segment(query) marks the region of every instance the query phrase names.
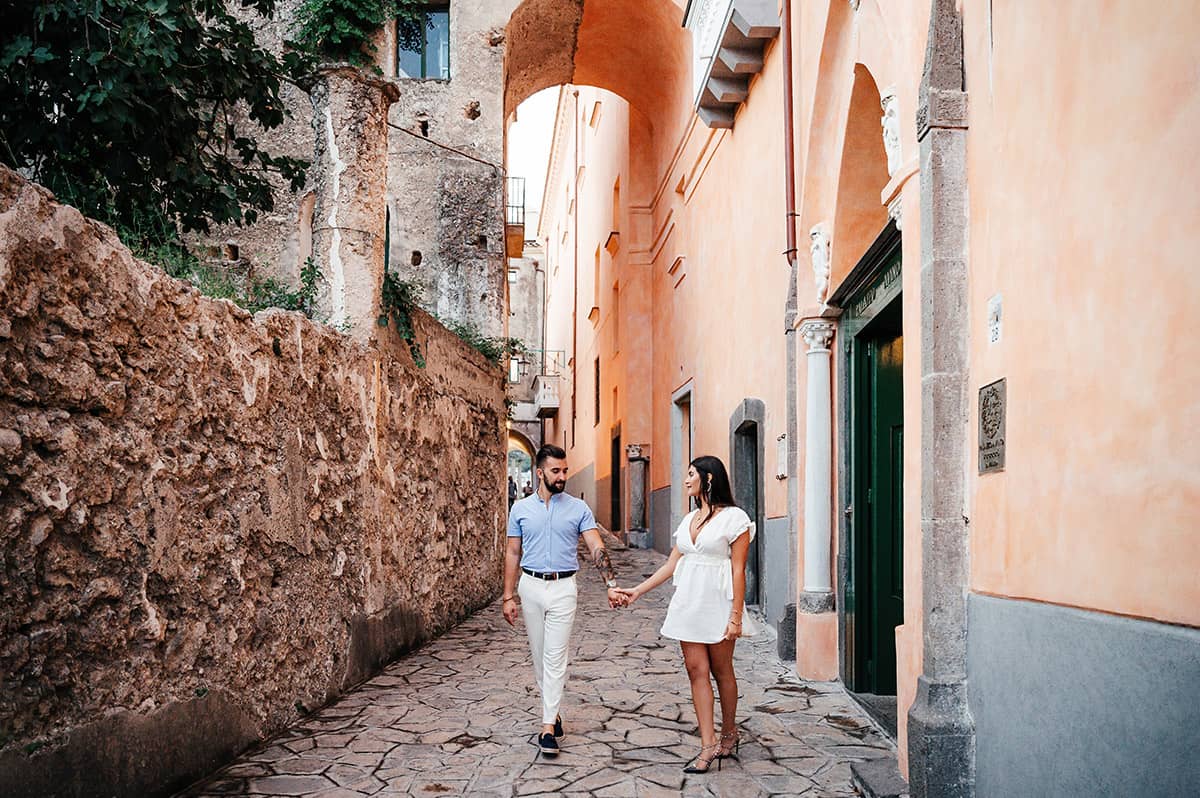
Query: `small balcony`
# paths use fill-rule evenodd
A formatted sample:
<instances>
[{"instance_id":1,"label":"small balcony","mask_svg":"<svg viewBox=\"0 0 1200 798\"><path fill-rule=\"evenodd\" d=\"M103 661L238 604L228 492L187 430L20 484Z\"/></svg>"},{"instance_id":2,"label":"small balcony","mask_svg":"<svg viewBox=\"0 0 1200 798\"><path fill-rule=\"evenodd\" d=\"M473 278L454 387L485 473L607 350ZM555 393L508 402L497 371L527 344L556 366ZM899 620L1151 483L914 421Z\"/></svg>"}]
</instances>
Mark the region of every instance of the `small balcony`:
<instances>
[{"instance_id":1,"label":"small balcony","mask_svg":"<svg viewBox=\"0 0 1200 798\"><path fill-rule=\"evenodd\" d=\"M560 407L559 390L559 377L555 375L543 375L535 376L533 387L534 399L533 403L536 411L537 418L541 419L552 418L557 415Z\"/></svg>"},{"instance_id":2,"label":"small balcony","mask_svg":"<svg viewBox=\"0 0 1200 798\"><path fill-rule=\"evenodd\" d=\"M525 179L520 177L508 177L506 181L506 244L507 256L511 258L522 258L525 242Z\"/></svg>"},{"instance_id":3,"label":"small balcony","mask_svg":"<svg viewBox=\"0 0 1200 798\"><path fill-rule=\"evenodd\" d=\"M767 43L779 34L780 24L777 0L690 0L685 13L685 26L692 32L694 59L694 104L700 119L710 128L732 128L737 110L748 94L750 80L763 68L763 54Z\"/></svg>"}]
</instances>

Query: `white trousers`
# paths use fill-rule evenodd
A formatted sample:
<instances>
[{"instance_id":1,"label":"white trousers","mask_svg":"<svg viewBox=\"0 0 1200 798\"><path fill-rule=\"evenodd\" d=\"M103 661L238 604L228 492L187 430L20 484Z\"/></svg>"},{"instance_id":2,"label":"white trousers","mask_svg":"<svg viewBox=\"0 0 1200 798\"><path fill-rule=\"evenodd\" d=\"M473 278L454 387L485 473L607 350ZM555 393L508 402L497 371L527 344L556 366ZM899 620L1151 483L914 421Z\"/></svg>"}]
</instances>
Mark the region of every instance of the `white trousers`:
<instances>
[{"instance_id":1,"label":"white trousers","mask_svg":"<svg viewBox=\"0 0 1200 798\"><path fill-rule=\"evenodd\" d=\"M552 724L558 715L567 674L569 640L577 607L577 586L575 576L557 580L542 580L523 573L519 582L518 589L531 652L535 679L542 697L543 724Z\"/></svg>"}]
</instances>

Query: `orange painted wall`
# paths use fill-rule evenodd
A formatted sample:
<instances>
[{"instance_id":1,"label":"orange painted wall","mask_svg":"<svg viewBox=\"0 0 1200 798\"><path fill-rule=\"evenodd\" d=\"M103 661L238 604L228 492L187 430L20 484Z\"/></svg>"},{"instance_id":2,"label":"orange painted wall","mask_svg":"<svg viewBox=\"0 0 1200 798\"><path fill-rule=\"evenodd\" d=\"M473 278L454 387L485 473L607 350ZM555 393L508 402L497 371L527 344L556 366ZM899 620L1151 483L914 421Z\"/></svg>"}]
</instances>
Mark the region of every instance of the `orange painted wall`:
<instances>
[{"instance_id":1,"label":"orange painted wall","mask_svg":"<svg viewBox=\"0 0 1200 798\"><path fill-rule=\"evenodd\" d=\"M728 462L729 417L744 397L756 397L766 402L766 516L786 516L786 484L769 478L776 468L774 438L785 430L783 313L788 275L783 249L783 190L778 159L763 154L781 152L779 57L773 47L731 134L695 124L688 97L631 111L632 127L622 132L619 118L608 114L609 102L628 108L621 99L586 86L581 89L581 104L603 95L602 129L594 140L584 135L579 245L580 285L577 438L569 452L575 473L593 464L598 479L611 473L607 448L611 424L620 420L624 442L649 443L651 491L670 485L671 392L689 380L694 380L695 454L712 453ZM562 187L546 211L551 243L562 249L558 258L551 253L550 348L569 348L571 291L569 274L553 268L569 270L572 253L569 189ZM602 305L598 327L587 321L597 246L600 246L603 285L621 284L621 347L618 354L612 335L614 320ZM587 212L611 203L612 181L620 174L627 217L615 258L604 249L609 214ZM598 351L602 359L602 415L596 434L588 438L582 431L592 426L592 362ZM552 426L551 438L561 443L570 423L569 379L558 421ZM618 383L618 413L610 415L611 391L607 373ZM680 50L674 67L686 78L690 54ZM689 122L673 141L664 140L683 118ZM563 138L562 158L569 162L572 135ZM644 104L657 102L644 94L637 98ZM684 79L675 84L680 91L689 91Z\"/></svg>"},{"instance_id":2,"label":"orange painted wall","mask_svg":"<svg viewBox=\"0 0 1200 798\"><path fill-rule=\"evenodd\" d=\"M1200 420L1200 339L1195 334L1200 295L1200 197L1195 153L1200 122L1200 18L1193 3L1107 3L1103 14L1083 3L1050 4L1032 15L1002 4L990 4L975 0L964 9L971 121L969 144L971 201L971 390L1007 378L1007 471L983 476L968 468L974 491L971 529L973 590L1200 626L1200 448L1196 447ZM997 293L1003 297L1002 340L987 343L987 300ZM978 425L972 416L972 447Z\"/></svg>"},{"instance_id":3,"label":"orange painted wall","mask_svg":"<svg viewBox=\"0 0 1200 798\"><path fill-rule=\"evenodd\" d=\"M573 474L592 468L596 481L612 477L610 444L613 427L621 426L622 444L650 441L649 392L634 375L649 375L651 343L644 334L650 327L649 283L644 251L649 227L638 203L648 202L649 182L644 176L646 151L651 145L649 124L623 98L599 88L570 86L563 89L559 105L558 159L548 178L542 230L549 247L548 349L564 351L566 367L560 387L563 403L558 417L549 425L550 439L567 449ZM625 528L624 518L616 522L609 518L608 493L599 496L595 484L571 488L592 503L602 520L614 528ZM601 359L599 416L596 412L595 359ZM578 255L578 295L574 289L576 251ZM576 182L575 146L579 146L579 176ZM623 515L628 513L628 501L623 502ZM572 421L572 394L576 402ZM574 352L574 369L568 363Z\"/></svg>"},{"instance_id":4,"label":"orange painted wall","mask_svg":"<svg viewBox=\"0 0 1200 798\"><path fill-rule=\"evenodd\" d=\"M1106 4L1104 14L1084 3L1062 3L1033 12L1018 5L964 0L969 129L971 390L1003 376L1008 380L1008 469L982 478L968 461L972 590L1193 625L1200 623L1200 552L1194 541L1200 510L1200 452L1193 443L1200 425L1200 346L1193 331L1200 276L1194 264L1200 214L1193 155L1200 116L1199 16L1183 2L1149 12L1131 0ZM580 435L572 466L607 474L607 423L620 418L627 442L650 442L652 490L670 485L671 394L689 380L694 387L695 451L728 458L728 416L746 395L766 402L767 516L787 515L787 481L776 481L775 436L785 431L784 306L789 287L784 251L781 52L776 39L731 131L708 130L691 114L690 54L673 39L647 74L670 72L676 77L639 92L625 129L604 129L586 154L585 203L603 207L617 173L630 190L619 254L601 263L623 287L620 355L602 306L597 329L586 320L595 247L608 232L603 212L581 235L580 396L590 408L591 357L610 351L621 397L615 415L601 419L602 436ZM922 665L920 409L920 197L915 120L928 23L928 4L829 1L794 3L801 317L818 314L808 257L808 230L826 221L834 232L832 292L860 258L886 220L888 200L902 199L905 428L905 624L896 630L901 764L906 768L906 719ZM878 93L895 90L901 121L901 164L890 177L881 165ZM552 279L552 336L569 335L570 282ZM998 293L1004 300L1003 341L986 342L986 301ZM804 352L800 352L798 386L800 431L805 413ZM608 33L622 69L637 69ZM608 31L593 12L584 27ZM585 430L590 409L581 408L577 425ZM973 452L976 417L967 420ZM567 391L561 418L571 418Z\"/></svg>"},{"instance_id":5,"label":"orange painted wall","mask_svg":"<svg viewBox=\"0 0 1200 798\"><path fill-rule=\"evenodd\" d=\"M654 490L670 485L671 396L683 384L692 381L695 435L693 456L712 453L729 464L729 418L746 397L762 399L766 406L765 439L766 517L786 516L786 484L770 478L777 467L774 440L786 430L784 369L785 365L783 314L788 288L788 268L784 256L783 186L781 176L782 126L777 115L782 90L778 47L769 49L762 74L752 82L750 96L738 113L733 131L710 130L698 121L688 129L670 169L661 175L653 211L655 229L654 276L654 456L651 471Z\"/></svg>"}]
</instances>

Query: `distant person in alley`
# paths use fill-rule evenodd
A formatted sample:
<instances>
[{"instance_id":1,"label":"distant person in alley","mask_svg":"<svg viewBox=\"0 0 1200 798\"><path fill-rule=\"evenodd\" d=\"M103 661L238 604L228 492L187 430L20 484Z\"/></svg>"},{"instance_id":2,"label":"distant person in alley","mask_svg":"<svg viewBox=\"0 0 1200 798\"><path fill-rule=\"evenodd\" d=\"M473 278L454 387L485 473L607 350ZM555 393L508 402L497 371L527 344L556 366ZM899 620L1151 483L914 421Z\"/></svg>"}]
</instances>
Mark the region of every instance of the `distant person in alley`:
<instances>
[{"instance_id":1,"label":"distant person in alley","mask_svg":"<svg viewBox=\"0 0 1200 798\"><path fill-rule=\"evenodd\" d=\"M568 468L565 450L553 445L543 445L536 454L535 461L539 490L515 502L510 509L502 601L503 617L513 626L519 613L523 614L532 657L534 674L542 699L542 725L537 744L545 756L557 756L564 731L559 709L567 676L568 648L577 602L578 541L582 535L591 553L592 561L607 584L609 607L623 606L625 598L616 591L616 574L592 512L585 502L565 493Z\"/></svg>"},{"instance_id":2,"label":"distant person in alley","mask_svg":"<svg viewBox=\"0 0 1200 798\"><path fill-rule=\"evenodd\" d=\"M701 737L701 752L684 766L684 773L705 773L724 758L736 757L740 740L737 724L738 687L732 661L737 638L754 633L749 617L743 631L743 619L748 551L756 530L748 515L734 503L728 474L720 458L702 455L691 462L684 485L686 494L698 507L683 518L677 529L669 558L654 574L632 589L620 589L624 607L673 577L676 586L660 634L680 642ZM722 719L720 738L715 731L713 677L719 690Z\"/></svg>"}]
</instances>

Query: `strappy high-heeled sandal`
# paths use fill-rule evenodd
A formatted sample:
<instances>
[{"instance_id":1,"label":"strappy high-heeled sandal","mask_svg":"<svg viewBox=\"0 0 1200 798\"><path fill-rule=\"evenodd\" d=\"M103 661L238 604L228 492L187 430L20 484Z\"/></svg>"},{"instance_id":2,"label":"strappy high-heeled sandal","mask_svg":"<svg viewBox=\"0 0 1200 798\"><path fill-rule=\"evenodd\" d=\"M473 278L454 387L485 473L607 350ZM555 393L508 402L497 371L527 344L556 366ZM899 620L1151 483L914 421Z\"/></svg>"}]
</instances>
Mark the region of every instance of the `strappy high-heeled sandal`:
<instances>
[{"instance_id":1,"label":"strappy high-heeled sandal","mask_svg":"<svg viewBox=\"0 0 1200 798\"><path fill-rule=\"evenodd\" d=\"M738 760L738 753L740 746L740 736L739 731L735 730L727 733L722 733L720 740L718 755L718 759L723 759L728 758Z\"/></svg>"},{"instance_id":2,"label":"strappy high-heeled sandal","mask_svg":"<svg viewBox=\"0 0 1200 798\"><path fill-rule=\"evenodd\" d=\"M716 762L720 771L721 765L720 758L717 753L720 746L719 742L709 746L701 746L700 754L693 758L683 769L683 773L694 774L703 774L709 772L712 764ZM706 757L706 752L712 753Z\"/></svg>"}]
</instances>

